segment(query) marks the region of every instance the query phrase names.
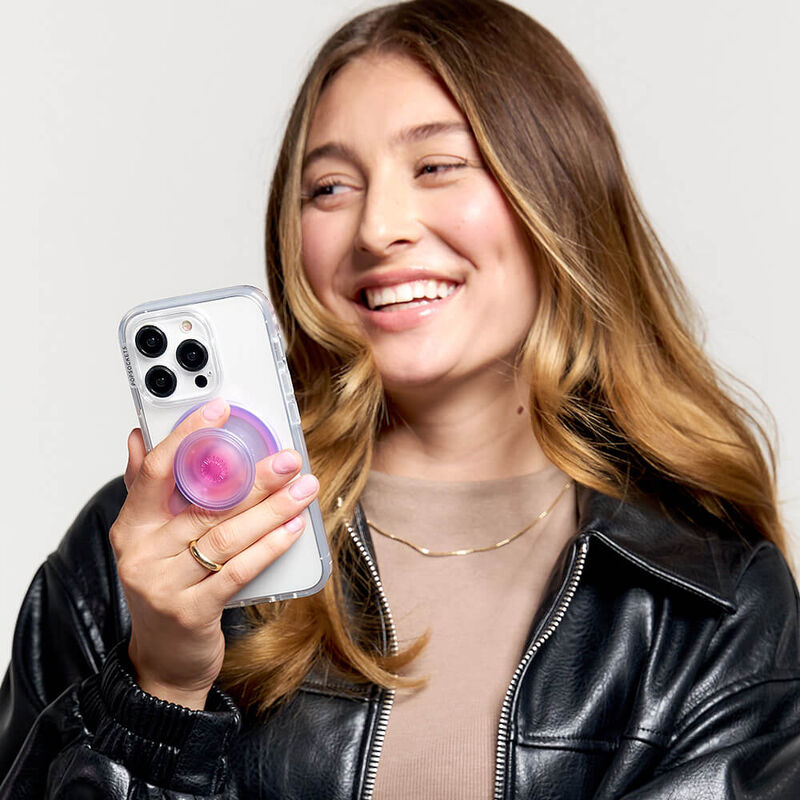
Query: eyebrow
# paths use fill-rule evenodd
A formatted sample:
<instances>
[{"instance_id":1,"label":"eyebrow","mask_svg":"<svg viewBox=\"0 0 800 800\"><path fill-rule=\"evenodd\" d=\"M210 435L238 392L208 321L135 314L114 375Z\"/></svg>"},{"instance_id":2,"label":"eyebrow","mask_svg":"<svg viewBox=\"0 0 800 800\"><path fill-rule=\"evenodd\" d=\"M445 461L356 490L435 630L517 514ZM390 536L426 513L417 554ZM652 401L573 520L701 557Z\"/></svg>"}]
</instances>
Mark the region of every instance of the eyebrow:
<instances>
[{"instance_id":1,"label":"eyebrow","mask_svg":"<svg viewBox=\"0 0 800 800\"><path fill-rule=\"evenodd\" d=\"M438 121L420 124L402 129L391 137L390 142L391 146L416 143L432 137L452 133L472 133L469 127L464 121ZM315 148L307 153L303 161L302 170L306 169L314 162L326 157L339 158L359 164L359 159L354 150L347 145L339 142L330 142Z\"/></svg>"}]
</instances>

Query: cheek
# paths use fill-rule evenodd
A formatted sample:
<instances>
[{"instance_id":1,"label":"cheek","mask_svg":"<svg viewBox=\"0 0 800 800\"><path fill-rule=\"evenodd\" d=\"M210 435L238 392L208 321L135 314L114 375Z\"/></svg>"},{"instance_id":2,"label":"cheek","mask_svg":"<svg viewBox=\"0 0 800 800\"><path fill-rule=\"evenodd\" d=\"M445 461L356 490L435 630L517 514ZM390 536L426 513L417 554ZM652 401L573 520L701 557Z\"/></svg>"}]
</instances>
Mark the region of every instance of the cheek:
<instances>
[{"instance_id":1,"label":"cheek","mask_svg":"<svg viewBox=\"0 0 800 800\"><path fill-rule=\"evenodd\" d=\"M325 296L330 292L337 264L340 257L340 244L338 240L342 235L325 215L315 214L313 210L301 217L301 232L302 240L301 257L306 275L317 297L324 301Z\"/></svg>"},{"instance_id":2,"label":"cheek","mask_svg":"<svg viewBox=\"0 0 800 800\"><path fill-rule=\"evenodd\" d=\"M476 273L481 290L479 303L491 314L500 316L504 321L505 334L522 337L533 322L537 300L537 288L532 254L524 231L499 188L491 178L486 177L478 186L464 187L441 212L439 233L453 250L468 261Z\"/></svg>"},{"instance_id":3,"label":"cheek","mask_svg":"<svg viewBox=\"0 0 800 800\"><path fill-rule=\"evenodd\" d=\"M519 249L522 240L516 220L500 190L490 177L486 176L478 185L469 186L465 181L463 189L450 198L451 202L440 213L441 233L448 243L470 260L477 269L488 266L493 262L504 261Z\"/></svg>"}]
</instances>

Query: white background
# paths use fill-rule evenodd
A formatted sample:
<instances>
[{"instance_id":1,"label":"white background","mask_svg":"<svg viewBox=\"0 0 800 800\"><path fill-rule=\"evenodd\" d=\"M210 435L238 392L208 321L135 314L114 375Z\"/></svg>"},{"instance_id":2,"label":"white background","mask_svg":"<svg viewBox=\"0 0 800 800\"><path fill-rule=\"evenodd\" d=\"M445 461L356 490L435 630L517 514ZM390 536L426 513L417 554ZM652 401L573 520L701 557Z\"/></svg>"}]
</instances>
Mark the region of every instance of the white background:
<instances>
[{"instance_id":1,"label":"white background","mask_svg":"<svg viewBox=\"0 0 800 800\"><path fill-rule=\"evenodd\" d=\"M142 0L136 2L28 0L3 4L0 14L0 213L2 428L2 511L0 661L7 661L16 609L37 566L55 546L76 512L96 489L124 468L126 435L136 422L117 345L117 323L128 307L148 299L238 283L263 285L262 219L273 158L298 84L317 46L336 25L372 3L244 0ZM758 5L728 0L530 0L520 3L569 46L604 96L645 208L706 315L711 353L763 395L775 415L781 436L781 484L789 528L800 531L800 424L797 417L797 188L800 183L797 78L800 73L800 5L792 0L766 0Z\"/></svg>"}]
</instances>

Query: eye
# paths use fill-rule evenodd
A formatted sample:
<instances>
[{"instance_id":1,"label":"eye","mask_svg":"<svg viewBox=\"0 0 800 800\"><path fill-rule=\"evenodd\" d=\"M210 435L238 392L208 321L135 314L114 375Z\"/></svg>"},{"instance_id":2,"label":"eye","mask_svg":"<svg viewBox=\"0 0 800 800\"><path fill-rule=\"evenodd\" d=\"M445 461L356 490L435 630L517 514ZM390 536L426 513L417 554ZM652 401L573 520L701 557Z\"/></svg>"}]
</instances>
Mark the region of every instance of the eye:
<instances>
[{"instance_id":1,"label":"eye","mask_svg":"<svg viewBox=\"0 0 800 800\"><path fill-rule=\"evenodd\" d=\"M440 162L434 162L421 165L416 172L415 177L420 177L441 175L468 166L467 162L463 161L444 161Z\"/></svg>"},{"instance_id":2,"label":"eye","mask_svg":"<svg viewBox=\"0 0 800 800\"><path fill-rule=\"evenodd\" d=\"M310 193L307 195L308 199L315 199L321 197L331 197L349 189L346 185L339 182L334 179L329 181L322 181L313 187Z\"/></svg>"}]
</instances>

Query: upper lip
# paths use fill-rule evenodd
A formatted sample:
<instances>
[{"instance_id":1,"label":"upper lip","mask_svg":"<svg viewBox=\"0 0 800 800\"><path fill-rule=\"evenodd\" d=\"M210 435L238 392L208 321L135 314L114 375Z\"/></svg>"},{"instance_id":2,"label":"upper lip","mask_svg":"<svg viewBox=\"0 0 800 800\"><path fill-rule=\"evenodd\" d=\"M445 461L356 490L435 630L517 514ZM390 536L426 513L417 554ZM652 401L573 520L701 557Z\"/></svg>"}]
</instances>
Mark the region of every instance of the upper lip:
<instances>
[{"instance_id":1,"label":"upper lip","mask_svg":"<svg viewBox=\"0 0 800 800\"><path fill-rule=\"evenodd\" d=\"M356 283L353 290L353 299L359 301L362 293L365 289L390 286L414 281L429 280L443 281L456 284L462 284L463 280L436 270L424 267L407 267L405 268L394 268L370 272L362 276Z\"/></svg>"}]
</instances>

